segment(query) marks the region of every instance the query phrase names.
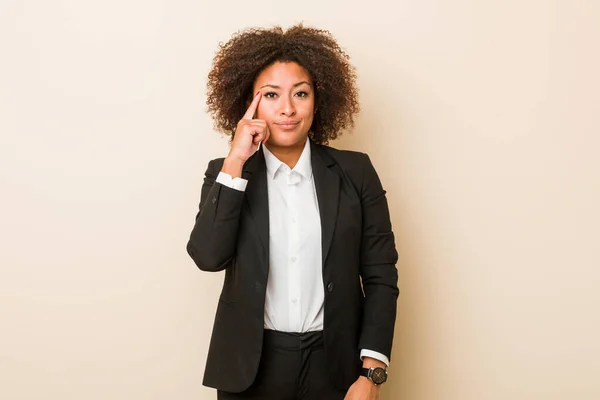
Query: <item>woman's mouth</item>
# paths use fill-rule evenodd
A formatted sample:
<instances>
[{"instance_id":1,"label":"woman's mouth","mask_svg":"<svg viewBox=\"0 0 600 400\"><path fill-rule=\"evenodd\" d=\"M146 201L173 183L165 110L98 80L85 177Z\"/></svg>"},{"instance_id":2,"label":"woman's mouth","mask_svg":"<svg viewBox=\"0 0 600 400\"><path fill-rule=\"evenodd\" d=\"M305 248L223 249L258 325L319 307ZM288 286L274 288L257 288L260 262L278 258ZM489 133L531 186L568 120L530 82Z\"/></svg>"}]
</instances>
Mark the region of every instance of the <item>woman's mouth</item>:
<instances>
[{"instance_id":1,"label":"woman's mouth","mask_svg":"<svg viewBox=\"0 0 600 400\"><path fill-rule=\"evenodd\" d=\"M299 125L300 121L296 121L291 120L287 121L283 121L277 122L274 124L280 128L280 129L285 130L290 130L295 128Z\"/></svg>"}]
</instances>

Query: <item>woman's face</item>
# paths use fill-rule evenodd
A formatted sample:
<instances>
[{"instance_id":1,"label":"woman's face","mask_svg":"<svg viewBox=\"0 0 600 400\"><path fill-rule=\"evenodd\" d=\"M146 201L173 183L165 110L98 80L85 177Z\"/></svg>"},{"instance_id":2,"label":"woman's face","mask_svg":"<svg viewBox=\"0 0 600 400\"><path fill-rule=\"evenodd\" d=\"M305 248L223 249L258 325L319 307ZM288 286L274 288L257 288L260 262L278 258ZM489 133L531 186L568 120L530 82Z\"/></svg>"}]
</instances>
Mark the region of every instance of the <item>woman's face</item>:
<instances>
[{"instance_id":1,"label":"woman's face","mask_svg":"<svg viewBox=\"0 0 600 400\"><path fill-rule=\"evenodd\" d=\"M271 147L297 147L304 146L315 112L315 100L313 84L307 71L295 62L276 62L261 72L254 83L254 93L261 92L261 99L258 106L256 118L264 120L268 126L271 133L267 143Z\"/></svg>"}]
</instances>

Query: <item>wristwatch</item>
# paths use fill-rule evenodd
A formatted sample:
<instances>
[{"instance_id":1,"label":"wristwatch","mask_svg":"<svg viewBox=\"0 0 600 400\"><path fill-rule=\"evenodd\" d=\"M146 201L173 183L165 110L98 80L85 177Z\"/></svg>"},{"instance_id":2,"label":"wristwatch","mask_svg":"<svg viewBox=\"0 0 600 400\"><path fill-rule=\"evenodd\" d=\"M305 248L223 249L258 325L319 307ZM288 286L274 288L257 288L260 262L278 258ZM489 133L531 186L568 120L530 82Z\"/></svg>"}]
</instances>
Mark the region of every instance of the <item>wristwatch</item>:
<instances>
[{"instance_id":1,"label":"wristwatch","mask_svg":"<svg viewBox=\"0 0 600 400\"><path fill-rule=\"evenodd\" d=\"M374 368L361 368L361 376L365 376L367 378L376 385L384 384L387 380L387 371L383 368L378 367Z\"/></svg>"}]
</instances>

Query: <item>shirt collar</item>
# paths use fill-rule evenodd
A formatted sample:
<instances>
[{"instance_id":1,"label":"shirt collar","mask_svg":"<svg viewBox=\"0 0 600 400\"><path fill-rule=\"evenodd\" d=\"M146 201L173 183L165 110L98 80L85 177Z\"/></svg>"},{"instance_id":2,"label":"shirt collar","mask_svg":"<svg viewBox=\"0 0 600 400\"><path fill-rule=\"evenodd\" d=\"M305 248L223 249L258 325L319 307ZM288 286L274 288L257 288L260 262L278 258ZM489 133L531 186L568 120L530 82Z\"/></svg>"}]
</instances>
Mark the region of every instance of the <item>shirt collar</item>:
<instances>
[{"instance_id":1,"label":"shirt collar","mask_svg":"<svg viewBox=\"0 0 600 400\"><path fill-rule=\"evenodd\" d=\"M301 156L292 171L298 172L300 174L305 178L310 179L312 175L311 152L310 141L307 137ZM263 145L264 155L267 169L267 173L270 178L273 179L275 175L284 163L277 158L267 147Z\"/></svg>"}]
</instances>

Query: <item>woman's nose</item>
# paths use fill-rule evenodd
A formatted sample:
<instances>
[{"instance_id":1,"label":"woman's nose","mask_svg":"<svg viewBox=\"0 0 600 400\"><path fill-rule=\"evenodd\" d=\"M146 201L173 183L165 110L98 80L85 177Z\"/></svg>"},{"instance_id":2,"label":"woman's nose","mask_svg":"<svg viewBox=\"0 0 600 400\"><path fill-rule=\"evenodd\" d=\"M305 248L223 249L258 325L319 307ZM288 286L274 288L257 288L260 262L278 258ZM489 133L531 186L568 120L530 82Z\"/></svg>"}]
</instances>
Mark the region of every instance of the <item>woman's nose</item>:
<instances>
[{"instance_id":1,"label":"woman's nose","mask_svg":"<svg viewBox=\"0 0 600 400\"><path fill-rule=\"evenodd\" d=\"M281 113L282 115L291 116L295 114L295 107L292 100L288 97L284 96L280 99L282 99L281 109Z\"/></svg>"}]
</instances>

